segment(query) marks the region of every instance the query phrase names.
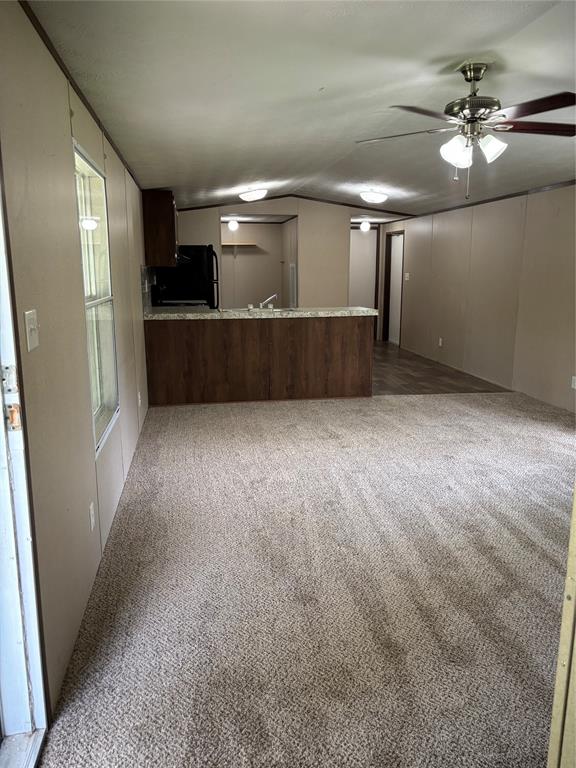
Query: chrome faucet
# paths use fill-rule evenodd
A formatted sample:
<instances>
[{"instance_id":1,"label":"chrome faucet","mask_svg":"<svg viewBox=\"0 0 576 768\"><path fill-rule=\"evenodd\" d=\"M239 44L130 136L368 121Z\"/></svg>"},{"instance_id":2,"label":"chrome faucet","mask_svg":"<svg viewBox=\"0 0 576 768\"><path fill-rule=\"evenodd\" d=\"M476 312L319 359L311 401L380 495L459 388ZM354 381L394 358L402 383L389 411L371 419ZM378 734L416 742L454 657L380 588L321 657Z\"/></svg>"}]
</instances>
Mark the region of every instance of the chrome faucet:
<instances>
[{"instance_id":1,"label":"chrome faucet","mask_svg":"<svg viewBox=\"0 0 576 768\"><path fill-rule=\"evenodd\" d=\"M278 294L276 293L275 293L263 301L259 304L260 309L263 309L267 303L268 304L271 301L276 298L278 298Z\"/></svg>"}]
</instances>

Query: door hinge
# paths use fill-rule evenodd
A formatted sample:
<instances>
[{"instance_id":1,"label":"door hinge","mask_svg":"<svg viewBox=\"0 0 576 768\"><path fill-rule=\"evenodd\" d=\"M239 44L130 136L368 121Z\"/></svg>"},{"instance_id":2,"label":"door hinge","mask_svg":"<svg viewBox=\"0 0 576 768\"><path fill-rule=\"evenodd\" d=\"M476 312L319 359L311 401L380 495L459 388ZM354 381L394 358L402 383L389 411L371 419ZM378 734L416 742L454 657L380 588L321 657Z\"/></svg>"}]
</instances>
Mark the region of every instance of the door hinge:
<instances>
[{"instance_id":1,"label":"door hinge","mask_svg":"<svg viewBox=\"0 0 576 768\"><path fill-rule=\"evenodd\" d=\"M9 431L18 431L22 429L21 412L20 404L6 404L4 407L4 415L8 432Z\"/></svg>"},{"instance_id":2,"label":"door hinge","mask_svg":"<svg viewBox=\"0 0 576 768\"><path fill-rule=\"evenodd\" d=\"M18 392L18 385L17 370L15 365L9 365L7 366L2 366L2 390L4 394L10 394Z\"/></svg>"}]
</instances>

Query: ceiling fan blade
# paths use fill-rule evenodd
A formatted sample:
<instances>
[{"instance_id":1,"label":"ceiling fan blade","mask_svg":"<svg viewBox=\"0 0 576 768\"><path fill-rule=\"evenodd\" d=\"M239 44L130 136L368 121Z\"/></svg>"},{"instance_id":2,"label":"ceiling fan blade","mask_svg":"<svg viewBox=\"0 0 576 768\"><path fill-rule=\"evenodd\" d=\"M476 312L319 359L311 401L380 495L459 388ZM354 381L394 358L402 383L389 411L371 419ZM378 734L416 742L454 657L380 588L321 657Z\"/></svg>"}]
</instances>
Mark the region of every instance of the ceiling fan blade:
<instances>
[{"instance_id":1,"label":"ceiling fan blade","mask_svg":"<svg viewBox=\"0 0 576 768\"><path fill-rule=\"evenodd\" d=\"M528 133L533 134L574 137L576 134L576 125L567 123L559 123L528 121L508 121L490 127L493 131L498 132Z\"/></svg>"},{"instance_id":2,"label":"ceiling fan blade","mask_svg":"<svg viewBox=\"0 0 576 768\"><path fill-rule=\"evenodd\" d=\"M421 134L430 134L457 131L459 127L454 127L433 129L427 130L410 132L386 136L356 141L355 144L365 144L374 143L390 139Z\"/></svg>"},{"instance_id":3,"label":"ceiling fan blade","mask_svg":"<svg viewBox=\"0 0 576 768\"><path fill-rule=\"evenodd\" d=\"M391 108L396 108L405 111L449 122L461 122L456 118L450 117L441 112L437 112L419 107L402 105L391 105Z\"/></svg>"},{"instance_id":4,"label":"ceiling fan blade","mask_svg":"<svg viewBox=\"0 0 576 768\"><path fill-rule=\"evenodd\" d=\"M562 92L533 100L503 108L493 115L503 115L509 120L514 120L523 117L576 105L576 94L572 92Z\"/></svg>"}]
</instances>

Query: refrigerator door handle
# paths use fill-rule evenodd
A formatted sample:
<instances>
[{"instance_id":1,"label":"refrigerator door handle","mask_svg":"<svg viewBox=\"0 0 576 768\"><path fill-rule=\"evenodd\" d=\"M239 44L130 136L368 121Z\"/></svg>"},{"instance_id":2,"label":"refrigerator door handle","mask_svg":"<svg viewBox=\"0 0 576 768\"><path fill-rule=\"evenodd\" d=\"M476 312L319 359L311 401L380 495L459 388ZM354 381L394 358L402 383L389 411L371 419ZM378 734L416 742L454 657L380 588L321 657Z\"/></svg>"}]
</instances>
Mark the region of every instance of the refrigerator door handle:
<instances>
[{"instance_id":1,"label":"refrigerator door handle","mask_svg":"<svg viewBox=\"0 0 576 768\"><path fill-rule=\"evenodd\" d=\"M220 301L219 286L219 269L218 258L217 254L213 249L213 256L215 263L215 278L214 283L216 287L216 304L215 308L218 309Z\"/></svg>"}]
</instances>

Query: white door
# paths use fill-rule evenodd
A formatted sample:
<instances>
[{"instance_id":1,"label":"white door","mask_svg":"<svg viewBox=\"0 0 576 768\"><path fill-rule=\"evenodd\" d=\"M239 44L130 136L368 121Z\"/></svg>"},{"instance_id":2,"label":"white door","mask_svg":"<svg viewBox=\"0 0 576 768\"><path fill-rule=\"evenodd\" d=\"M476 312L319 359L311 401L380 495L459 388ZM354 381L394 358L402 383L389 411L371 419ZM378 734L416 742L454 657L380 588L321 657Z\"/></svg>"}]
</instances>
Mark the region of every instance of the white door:
<instances>
[{"instance_id":1,"label":"white door","mask_svg":"<svg viewBox=\"0 0 576 768\"><path fill-rule=\"evenodd\" d=\"M401 310L402 292L403 262L404 234L392 235L391 238L390 297L389 320L389 331L388 340L393 343L399 345L400 341Z\"/></svg>"}]
</instances>

